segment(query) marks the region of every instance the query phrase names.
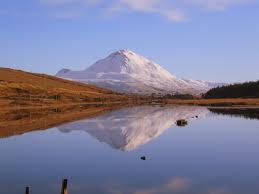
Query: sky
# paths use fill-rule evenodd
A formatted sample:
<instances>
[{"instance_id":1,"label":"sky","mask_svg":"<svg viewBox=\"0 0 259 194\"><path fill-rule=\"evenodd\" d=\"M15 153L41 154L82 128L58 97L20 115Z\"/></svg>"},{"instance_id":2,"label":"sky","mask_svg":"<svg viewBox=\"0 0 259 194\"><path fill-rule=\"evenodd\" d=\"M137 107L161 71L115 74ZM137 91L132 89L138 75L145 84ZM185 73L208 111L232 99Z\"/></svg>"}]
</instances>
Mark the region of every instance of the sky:
<instances>
[{"instance_id":1,"label":"sky","mask_svg":"<svg viewBox=\"0 0 259 194\"><path fill-rule=\"evenodd\" d=\"M75 70L81 70L85 69L98 60L117 50L127 48L156 62L173 74L181 78L187 78L220 82L240 82L259 79L259 0L22 0L0 0L0 66L21 69L32 72L54 74L63 67Z\"/></svg>"}]
</instances>

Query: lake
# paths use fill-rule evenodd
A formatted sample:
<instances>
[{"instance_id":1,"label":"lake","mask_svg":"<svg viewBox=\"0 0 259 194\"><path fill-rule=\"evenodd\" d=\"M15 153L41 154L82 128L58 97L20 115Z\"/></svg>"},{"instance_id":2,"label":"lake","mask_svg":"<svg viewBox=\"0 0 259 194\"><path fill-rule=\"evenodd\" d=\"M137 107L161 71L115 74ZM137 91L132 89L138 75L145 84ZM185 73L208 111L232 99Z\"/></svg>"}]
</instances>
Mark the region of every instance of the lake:
<instances>
[{"instance_id":1,"label":"lake","mask_svg":"<svg viewBox=\"0 0 259 194\"><path fill-rule=\"evenodd\" d=\"M24 192L25 186L30 185L34 194L60 194L61 179L68 178L69 194L182 194L259 194L259 126L258 111L240 110L236 112L232 110L209 109L205 107L179 106L142 106L138 107L131 107L108 111L85 118L75 119L57 124L52 127L26 131L26 124L21 116L0 120L7 123L17 119L16 127L10 125L9 131L0 136L0 194L19 194ZM188 125L181 127L175 124L178 119L184 119L188 120ZM146 156L147 160L140 160L141 156ZM58 109L55 114L63 114Z\"/></svg>"}]
</instances>

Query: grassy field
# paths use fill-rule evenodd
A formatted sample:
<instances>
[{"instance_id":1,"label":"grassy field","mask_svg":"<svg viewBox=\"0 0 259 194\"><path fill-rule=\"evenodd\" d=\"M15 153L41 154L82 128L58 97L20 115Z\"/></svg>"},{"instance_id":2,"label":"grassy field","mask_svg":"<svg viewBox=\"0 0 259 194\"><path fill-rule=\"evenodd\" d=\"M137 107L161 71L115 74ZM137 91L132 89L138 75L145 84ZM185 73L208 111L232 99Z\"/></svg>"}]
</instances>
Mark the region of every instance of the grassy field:
<instances>
[{"instance_id":1,"label":"grassy field","mask_svg":"<svg viewBox=\"0 0 259 194\"><path fill-rule=\"evenodd\" d=\"M201 99L187 100L169 99L164 100L164 103L167 104L187 105L192 105L207 106L211 106L222 107L226 106L229 107L233 107L254 106L259 106L259 98L248 99L242 98L234 98L230 99Z\"/></svg>"}]
</instances>

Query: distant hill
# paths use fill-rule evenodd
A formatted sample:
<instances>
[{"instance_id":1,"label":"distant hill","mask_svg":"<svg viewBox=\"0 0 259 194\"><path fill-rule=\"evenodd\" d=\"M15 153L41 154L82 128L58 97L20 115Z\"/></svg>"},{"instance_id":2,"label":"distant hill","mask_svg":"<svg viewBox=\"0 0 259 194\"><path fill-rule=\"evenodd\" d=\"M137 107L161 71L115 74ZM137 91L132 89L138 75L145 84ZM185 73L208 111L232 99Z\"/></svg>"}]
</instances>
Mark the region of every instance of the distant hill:
<instances>
[{"instance_id":1,"label":"distant hill","mask_svg":"<svg viewBox=\"0 0 259 194\"><path fill-rule=\"evenodd\" d=\"M59 78L52 76L41 74L31 73L23 71L6 68L0 68L0 105L7 105L5 106L14 105L46 105L68 103L90 102L115 101L122 101L129 98L128 96L113 92L107 89L100 88L92 85L80 83Z\"/></svg>"},{"instance_id":2,"label":"distant hill","mask_svg":"<svg viewBox=\"0 0 259 194\"><path fill-rule=\"evenodd\" d=\"M214 88L208 91L203 97L208 99L215 98L259 98L259 80L254 82L249 82L237 84L228 85L220 87Z\"/></svg>"},{"instance_id":3,"label":"distant hill","mask_svg":"<svg viewBox=\"0 0 259 194\"><path fill-rule=\"evenodd\" d=\"M98 61L85 70L79 71L75 71L67 69L61 69L55 76L74 80L85 83L91 83L95 85L114 90L119 92L141 94L148 95L157 94L155 95L177 94L190 94L196 96L206 92L210 89L220 85L221 87L222 83L214 83L203 81L177 78L161 66L158 64L134 52L127 49L120 50L111 54L105 58Z\"/></svg>"}]
</instances>

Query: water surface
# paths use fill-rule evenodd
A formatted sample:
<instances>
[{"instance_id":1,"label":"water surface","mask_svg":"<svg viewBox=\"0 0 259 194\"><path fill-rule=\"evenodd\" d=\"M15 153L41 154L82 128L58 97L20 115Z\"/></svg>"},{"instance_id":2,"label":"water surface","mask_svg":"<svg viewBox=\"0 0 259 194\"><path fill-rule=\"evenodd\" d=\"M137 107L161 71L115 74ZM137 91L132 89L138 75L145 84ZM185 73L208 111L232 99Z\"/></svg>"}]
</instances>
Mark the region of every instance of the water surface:
<instances>
[{"instance_id":1,"label":"water surface","mask_svg":"<svg viewBox=\"0 0 259 194\"><path fill-rule=\"evenodd\" d=\"M84 194L88 193L95 194L170 194L174 193L203 194L259 194L259 120L254 118L236 116L232 112L230 116L225 112L221 114L217 111L211 111L204 107L197 107L175 106L170 107L152 106L144 106L116 110L91 118L78 120L41 131L34 131L20 135L9 136L0 140L0 193L7 194L14 194L23 193L25 185L30 185L34 194L60 194L60 183L62 178L69 178L69 194ZM179 127L174 124L179 119L188 119L188 125L184 127ZM143 155L149 159L145 161L140 160Z\"/></svg>"}]
</instances>

